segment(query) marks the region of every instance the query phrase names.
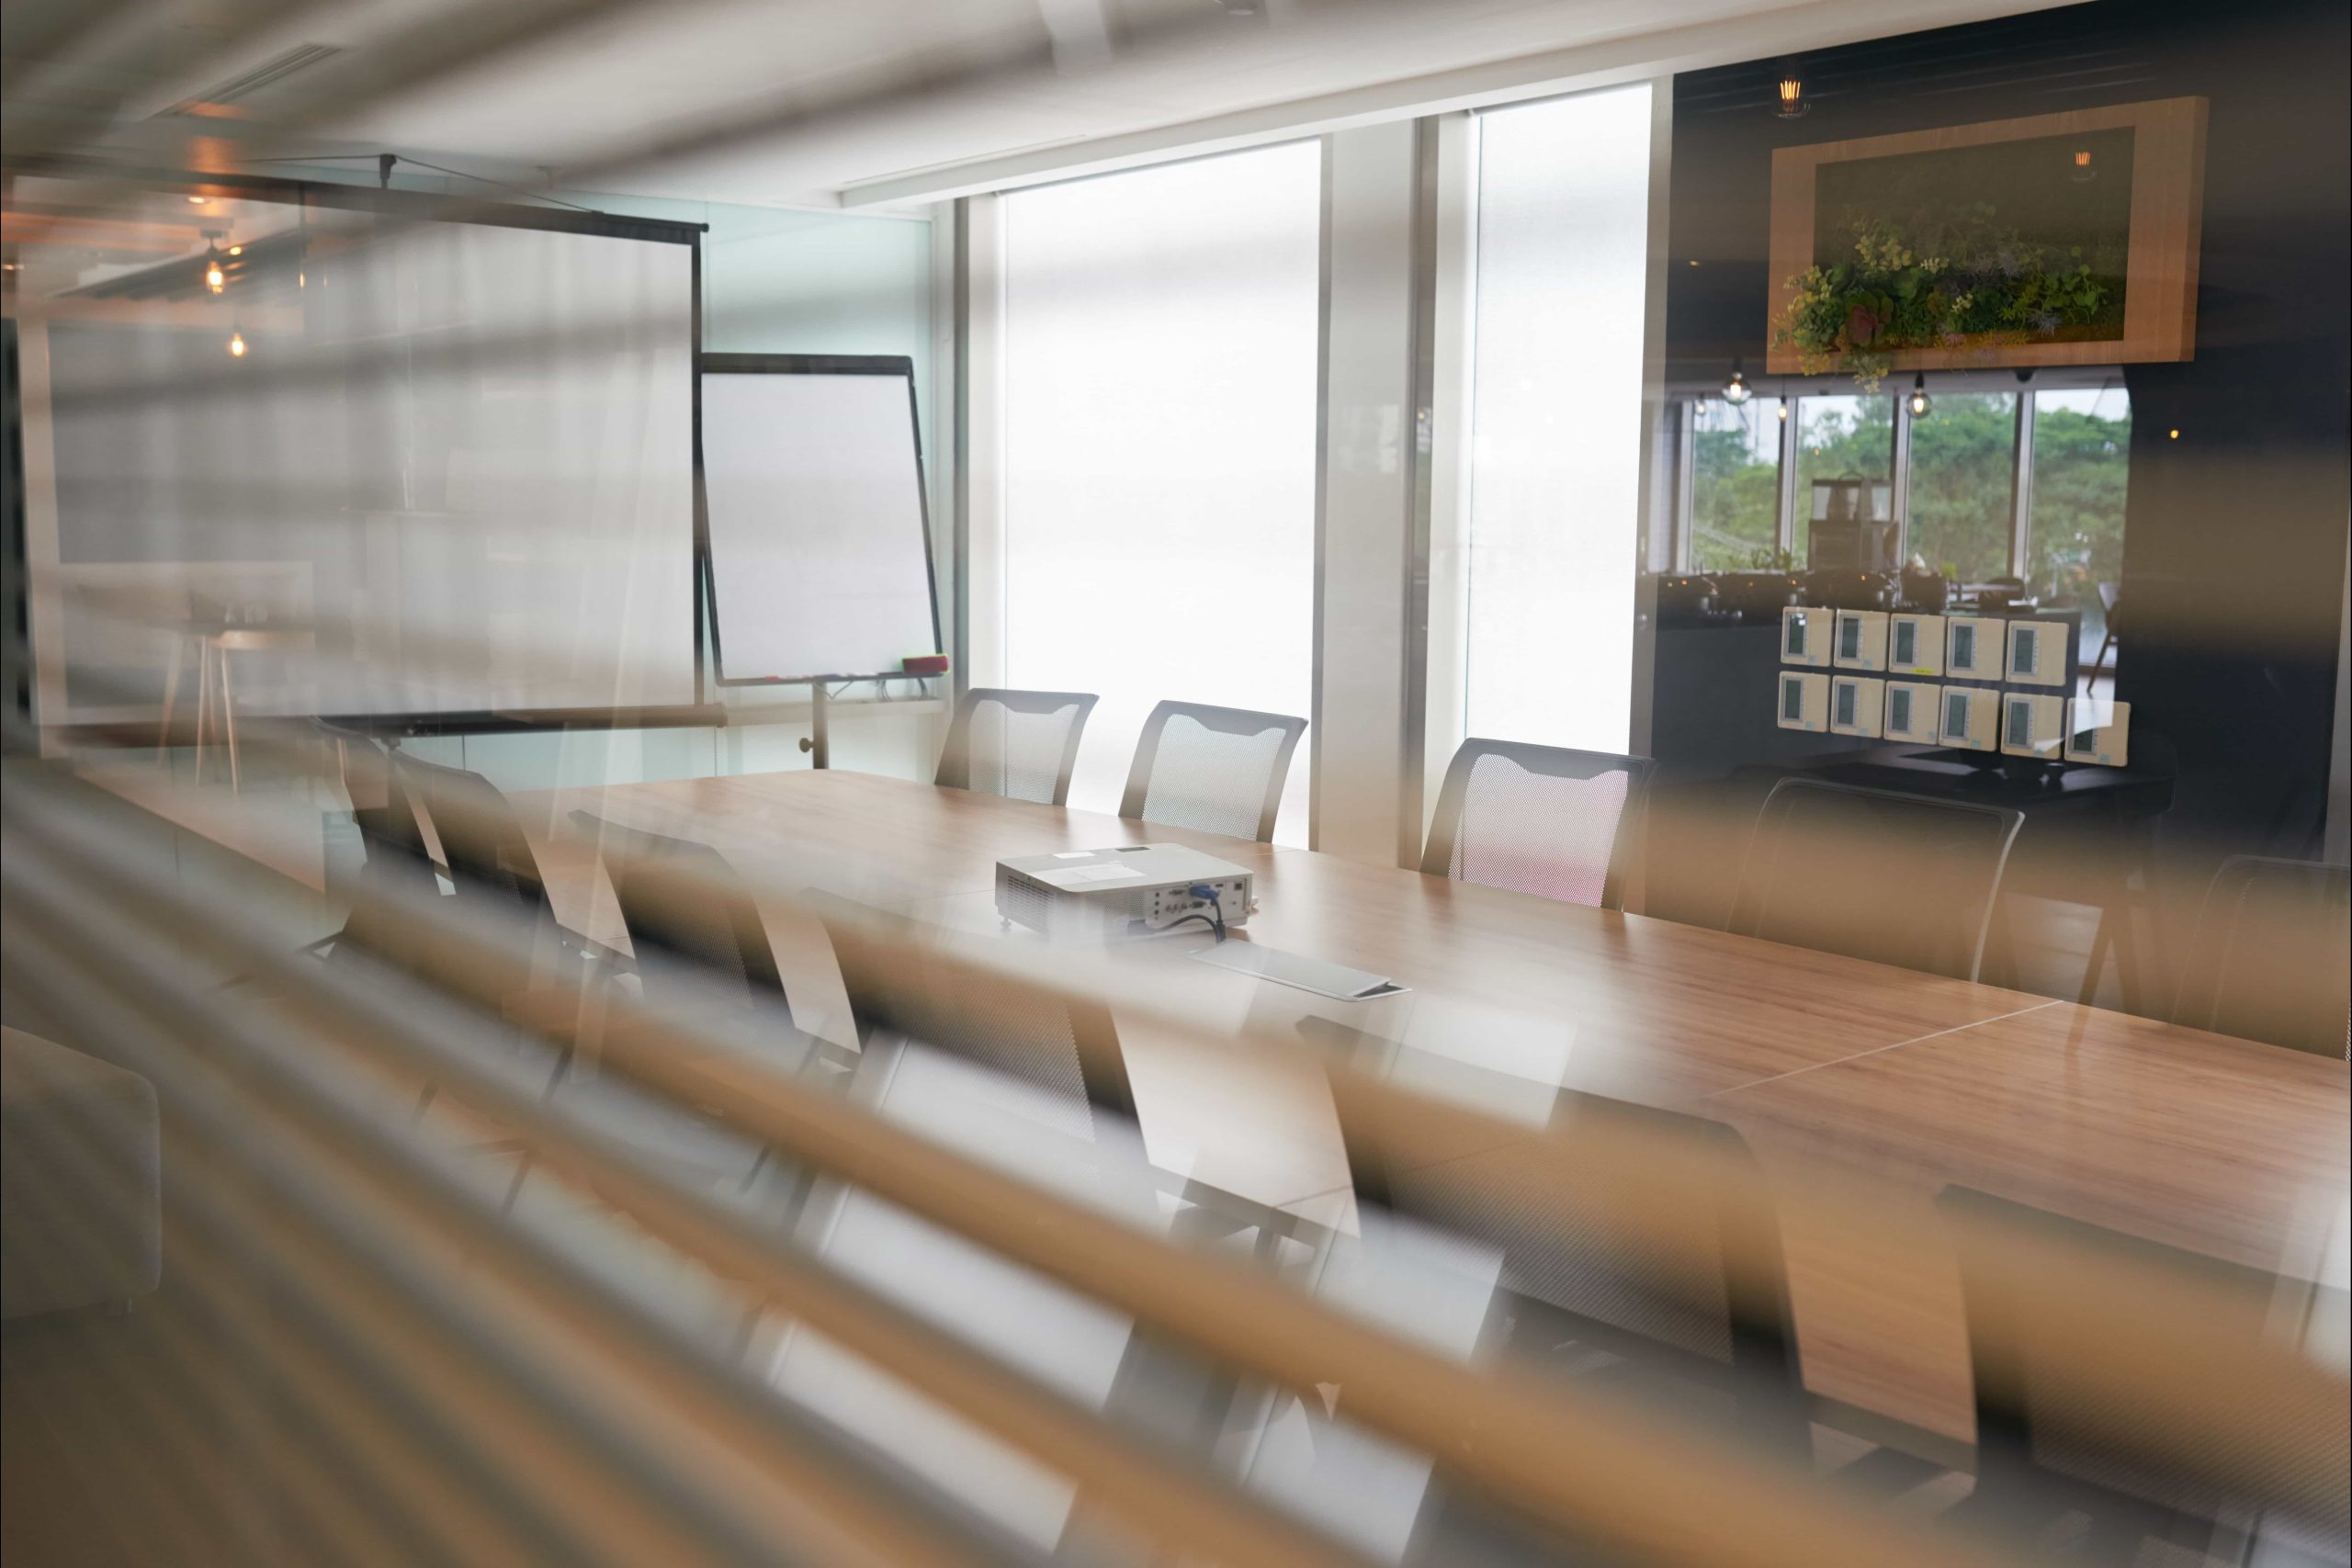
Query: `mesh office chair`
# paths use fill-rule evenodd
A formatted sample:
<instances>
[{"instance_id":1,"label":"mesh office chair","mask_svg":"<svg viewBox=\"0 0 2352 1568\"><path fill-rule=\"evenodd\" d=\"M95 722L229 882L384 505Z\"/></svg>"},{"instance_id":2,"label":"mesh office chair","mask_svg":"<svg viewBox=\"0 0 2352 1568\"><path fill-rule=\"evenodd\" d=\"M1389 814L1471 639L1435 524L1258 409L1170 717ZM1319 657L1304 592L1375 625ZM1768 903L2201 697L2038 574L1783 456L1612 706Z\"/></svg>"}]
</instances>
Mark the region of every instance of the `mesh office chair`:
<instances>
[{"instance_id":1,"label":"mesh office chair","mask_svg":"<svg viewBox=\"0 0 2352 1568\"><path fill-rule=\"evenodd\" d=\"M1291 759L1307 721L1302 718L1203 705L1162 701L1151 711L1139 738L1119 814L1130 818L1271 842Z\"/></svg>"},{"instance_id":2,"label":"mesh office chair","mask_svg":"<svg viewBox=\"0 0 2352 1568\"><path fill-rule=\"evenodd\" d=\"M1136 1120L1135 1101L1108 1008L1054 993L957 960L933 948L920 923L819 893L807 900L827 929L862 1046L879 1034L896 1035L969 1061L1042 1091L1050 1119L1080 1138L1092 1140L1107 1113L1114 1124L1130 1128Z\"/></svg>"},{"instance_id":3,"label":"mesh office chair","mask_svg":"<svg viewBox=\"0 0 2352 1568\"><path fill-rule=\"evenodd\" d=\"M1057 806L1065 806L1084 725L1098 697L1091 694L973 688L966 692L956 707L935 775L934 784Z\"/></svg>"},{"instance_id":4,"label":"mesh office chair","mask_svg":"<svg viewBox=\"0 0 2352 1568\"><path fill-rule=\"evenodd\" d=\"M353 907L341 930L312 946L332 946L331 954L366 952L381 960L401 964L413 962L418 951L412 926L389 904L440 896L436 872L407 787L384 747L370 734L315 719L314 726L336 751L338 772L352 806L362 854Z\"/></svg>"},{"instance_id":5,"label":"mesh office chair","mask_svg":"<svg viewBox=\"0 0 2352 1568\"><path fill-rule=\"evenodd\" d=\"M393 771L437 839L456 901L452 913L460 924L447 933L447 940L459 944L474 940L460 927L476 923L481 931L526 930L536 972L543 956L574 955L622 966L621 955L560 924L528 840L507 797L481 774L393 752ZM571 989L577 974L559 967L553 976L560 988Z\"/></svg>"},{"instance_id":6,"label":"mesh office chair","mask_svg":"<svg viewBox=\"0 0 2352 1568\"><path fill-rule=\"evenodd\" d=\"M1976 979L2004 869L2023 817L2013 808L1947 801L1795 777L1777 784L1758 813L1728 927L1733 932L1968 980Z\"/></svg>"},{"instance_id":7,"label":"mesh office chair","mask_svg":"<svg viewBox=\"0 0 2352 1568\"><path fill-rule=\"evenodd\" d=\"M1426 873L1593 907L1622 908L1624 873L1637 851L1644 802L1654 764L1651 760L1473 738L1462 743L1447 771L1421 865Z\"/></svg>"},{"instance_id":8,"label":"mesh office chair","mask_svg":"<svg viewBox=\"0 0 2352 1568\"><path fill-rule=\"evenodd\" d=\"M718 852L706 844L627 828L582 810L571 813L572 824L598 838L606 873L630 941L644 1002L660 1010L739 1002L790 1016L783 980L756 904L739 874Z\"/></svg>"},{"instance_id":9,"label":"mesh office chair","mask_svg":"<svg viewBox=\"0 0 2352 1568\"><path fill-rule=\"evenodd\" d=\"M2352 866L2244 855L2226 859L2209 887L2174 1017L2180 1023L2318 1055L2352 1058L2352 1021L2347 1014L2347 951L2352 951Z\"/></svg>"},{"instance_id":10,"label":"mesh office chair","mask_svg":"<svg viewBox=\"0 0 2352 1568\"><path fill-rule=\"evenodd\" d=\"M507 797L481 774L395 752L391 759L394 776L401 780L439 840L443 860L457 897L469 904L553 918L534 853Z\"/></svg>"},{"instance_id":11,"label":"mesh office chair","mask_svg":"<svg viewBox=\"0 0 2352 1568\"><path fill-rule=\"evenodd\" d=\"M598 838L605 866L630 940L641 999L654 1012L691 1019L705 1037L738 1042L746 1054L792 1073L807 1067L817 1054L815 1041L793 1026L784 985L756 904L740 876L718 852L704 844L629 829L576 810L571 821ZM808 1198L809 1172L719 1122L612 1078L588 1082L565 1075L559 1079L567 1108L682 1179L758 1201L787 1224Z\"/></svg>"},{"instance_id":12,"label":"mesh office chair","mask_svg":"<svg viewBox=\"0 0 2352 1568\"><path fill-rule=\"evenodd\" d=\"M1803 1390L1776 1217L1759 1167L1738 1133L1720 1122L1576 1091L1560 1090L1544 1135L1498 1145L1487 1118L1367 1083L1357 1069L1337 1068L1329 1075L1357 1201L1499 1250L1502 1285L1515 1298L1510 1340L1519 1351L1546 1359L1619 1360L1610 1375L1634 1377L1657 1392L1720 1404L1728 1396L1740 1424L1754 1435L1794 1450L1806 1434Z\"/></svg>"},{"instance_id":13,"label":"mesh office chair","mask_svg":"<svg viewBox=\"0 0 2352 1568\"><path fill-rule=\"evenodd\" d=\"M1973 1494L1953 1512L2030 1540L2064 1515L2088 1516L2092 1560L2132 1563L2150 1537L2186 1550L2155 1560L2243 1562L2250 1528L2263 1539L2253 1562L2346 1562L2347 1447L2343 1376L2306 1355L2344 1321L2344 1292L2191 1254L1957 1186L1936 1198L1959 1258L1977 1414L1977 1480Z\"/></svg>"}]
</instances>

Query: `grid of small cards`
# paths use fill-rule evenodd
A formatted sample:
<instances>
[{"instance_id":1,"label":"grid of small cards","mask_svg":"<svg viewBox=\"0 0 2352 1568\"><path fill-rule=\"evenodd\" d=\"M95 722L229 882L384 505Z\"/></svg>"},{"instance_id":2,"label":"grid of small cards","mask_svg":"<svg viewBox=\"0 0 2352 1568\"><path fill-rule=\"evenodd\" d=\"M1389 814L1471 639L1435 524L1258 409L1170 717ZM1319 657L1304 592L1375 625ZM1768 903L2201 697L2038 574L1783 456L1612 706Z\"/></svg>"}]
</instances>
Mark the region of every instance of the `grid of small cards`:
<instances>
[{"instance_id":1,"label":"grid of small cards","mask_svg":"<svg viewBox=\"0 0 2352 1568\"><path fill-rule=\"evenodd\" d=\"M2070 693L2069 621L1789 606L1782 613L1776 720L1782 728L1926 744L2053 761L2122 767L2127 761L2129 704L2082 699Z\"/></svg>"}]
</instances>

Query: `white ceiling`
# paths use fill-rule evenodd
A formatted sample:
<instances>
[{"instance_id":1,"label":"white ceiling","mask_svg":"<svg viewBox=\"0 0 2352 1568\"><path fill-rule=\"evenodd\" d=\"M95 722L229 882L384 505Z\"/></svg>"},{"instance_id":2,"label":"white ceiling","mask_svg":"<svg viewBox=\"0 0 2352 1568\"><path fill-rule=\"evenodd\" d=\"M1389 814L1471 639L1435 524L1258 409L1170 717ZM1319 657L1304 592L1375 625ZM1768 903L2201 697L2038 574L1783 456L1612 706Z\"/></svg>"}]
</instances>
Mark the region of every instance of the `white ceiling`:
<instances>
[{"instance_id":1,"label":"white ceiling","mask_svg":"<svg viewBox=\"0 0 2352 1568\"><path fill-rule=\"evenodd\" d=\"M1610 71L1622 75L1750 58L2060 3L2053 0L501 0L510 10L548 18L517 41L389 95L363 92L368 74L484 25L481 0L314 0L233 39L191 27L187 46L126 96L124 108L144 131L225 133L250 156L387 150L497 175L582 189L790 206L901 205L1127 156L1500 96ZM170 108L308 44L343 52L238 96L226 112L193 118Z\"/></svg>"}]
</instances>

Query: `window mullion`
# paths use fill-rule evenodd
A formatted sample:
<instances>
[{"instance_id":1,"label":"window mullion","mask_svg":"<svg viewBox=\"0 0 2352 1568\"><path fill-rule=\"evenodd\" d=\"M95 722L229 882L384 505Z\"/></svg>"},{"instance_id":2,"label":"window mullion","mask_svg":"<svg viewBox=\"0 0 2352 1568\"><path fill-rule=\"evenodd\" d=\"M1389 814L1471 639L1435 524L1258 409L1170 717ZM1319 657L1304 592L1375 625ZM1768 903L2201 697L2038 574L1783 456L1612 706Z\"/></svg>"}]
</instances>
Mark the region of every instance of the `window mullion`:
<instances>
[{"instance_id":1,"label":"window mullion","mask_svg":"<svg viewBox=\"0 0 2352 1568\"><path fill-rule=\"evenodd\" d=\"M2012 500L2010 539L2010 575L2022 579L2027 575L2030 558L2035 393L2030 389L2021 390L2017 400L2017 423L2013 440Z\"/></svg>"}]
</instances>

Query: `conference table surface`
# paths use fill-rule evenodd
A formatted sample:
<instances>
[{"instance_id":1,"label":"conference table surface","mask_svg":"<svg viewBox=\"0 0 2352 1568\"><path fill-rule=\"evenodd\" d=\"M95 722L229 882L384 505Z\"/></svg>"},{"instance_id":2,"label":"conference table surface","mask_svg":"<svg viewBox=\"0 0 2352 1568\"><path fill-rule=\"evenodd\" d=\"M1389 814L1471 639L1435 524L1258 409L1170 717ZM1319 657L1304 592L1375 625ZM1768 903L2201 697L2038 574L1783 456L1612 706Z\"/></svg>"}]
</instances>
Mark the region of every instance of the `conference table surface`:
<instances>
[{"instance_id":1,"label":"conference table surface","mask_svg":"<svg viewBox=\"0 0 2352 1568\"><path fill-rule=\"evenodd\" d=\"M1178 1039L1160 1017L1119 1018L1121 1039L1151 1160L1225 1191L1323 1223L1344 1223L1351 1187L1316 1045L1286 1024L1317 1017L1391 1043L1390 1077L1534 1129L1557 1086L1712 1116L1739 1127L1762 1161L1778 1204L1804 1379L1815 1394L1947 1441L1973 1436L1958 1270L1929 1200L1952 1182L2250 1266L2311 1278L2340 1272L2347 1201L2347 1077L2346 1063L2042 998L1642 917L1598 910L1316 852L871 775L805 771L537 792L514 796L560 919L601 941L626 945L616 907L574 812L713 845L758 888L797 1020L816 1032L851 1043L840 979L789 897L812 886L968 932L999 932L991 886L998 858L1144 842L1189 843L1253 871L1259 903L1247 940L1393 977L1406 992L1369 1002L1341 1002L1192 964L1182 971L1199 1013ZM1199 1040L1233 1036L1246 1021L1249 1039L1298 1038L1300 1048L1203 1055ZM1210 941L1204 934L1156 939L1171 962Z\"/></svg>"}]
</instances>

